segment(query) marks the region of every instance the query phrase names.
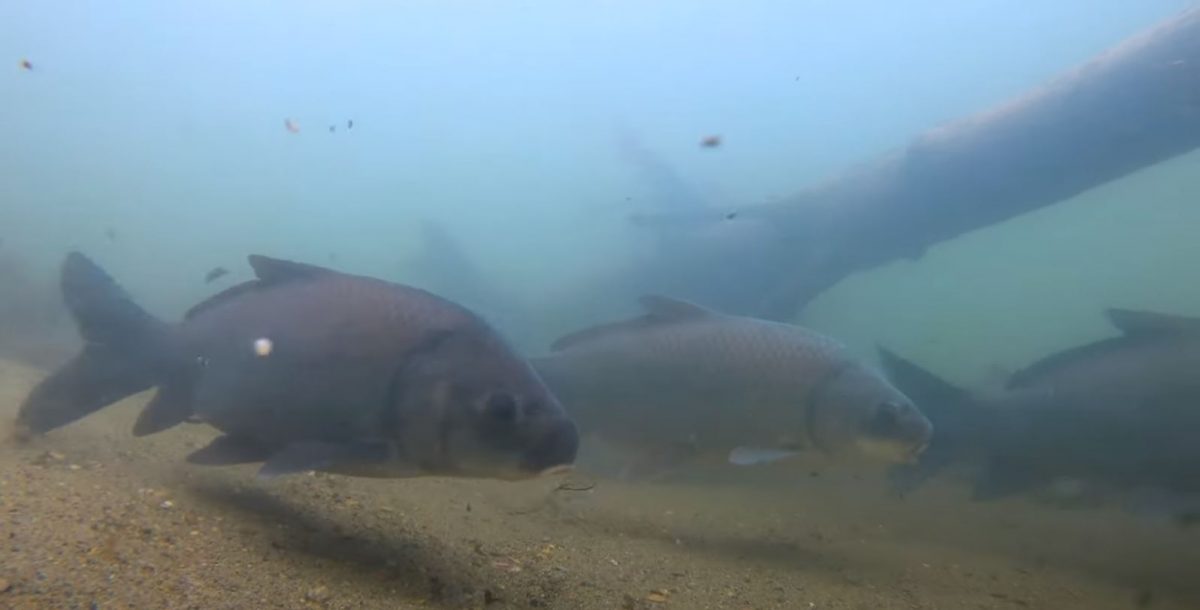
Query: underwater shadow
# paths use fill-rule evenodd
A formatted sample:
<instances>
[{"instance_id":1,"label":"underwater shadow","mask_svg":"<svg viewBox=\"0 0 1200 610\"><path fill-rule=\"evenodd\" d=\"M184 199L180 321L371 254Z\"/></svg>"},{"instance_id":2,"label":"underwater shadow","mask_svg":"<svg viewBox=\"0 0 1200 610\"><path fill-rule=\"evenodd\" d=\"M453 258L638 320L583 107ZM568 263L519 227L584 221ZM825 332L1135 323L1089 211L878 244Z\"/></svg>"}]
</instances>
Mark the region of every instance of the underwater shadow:
<instances>
[{"instance_id":1,"label":"underwater shadow","mask_svg":"<svg viewBox=\"0 0 1200 610\"><path fill-rule=\"evenodd\" d=\"M352 582L366 587L386 589L390 595L418 598L433 606L452 608L477 605L486 587L466 576L474 572L468 564L454 561L454 554L435 540L416 535L398 538L407 532L386 532L358 520L338 520L264 489L235 487L223 482L192 480L185 488L203 501L237 512L250 524L257 526L264 535L258 542L282 553L307 555L331 562L338 573L327 575L329 582Z\"/></svg>"},{"instance_id":2,"label":"underwater shadow","mask_svg":"<svg viewBox=\"0 0 1200 610\"><path fill-rule=\"evenodd\" d=\"M638 517L615 514L603 509L588 509L582 512L564 507L552 500L548 507L554 518L571 522L574 526L609 536L622 536L657 542L666 546L679 546L688 552L703 553L727 559L768 563L793 570L838 574L867 567L868 557L853 556L833 548L826 548L822 541L814 538L811 544L795 537L779 535L777 539L768 539L762 536L729 534L700 530L704 526L695 525L669 526L661 522L648 520ZM884 562L872 561L882 567Z\"/></svg>"}]
</instances>

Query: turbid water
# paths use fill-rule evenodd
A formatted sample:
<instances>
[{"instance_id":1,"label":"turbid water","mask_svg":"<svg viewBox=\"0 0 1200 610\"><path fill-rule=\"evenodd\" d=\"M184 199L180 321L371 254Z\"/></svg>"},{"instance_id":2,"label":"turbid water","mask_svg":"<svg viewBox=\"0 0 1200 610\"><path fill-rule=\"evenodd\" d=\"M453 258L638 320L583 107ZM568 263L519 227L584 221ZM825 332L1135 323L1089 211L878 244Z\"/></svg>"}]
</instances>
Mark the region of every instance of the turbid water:
<instances>
[{"instance_id":1,"label":"turbid water","mask_svg":"<svg viewBox=\"0 0 1200 610\"><path fill-rule=\"evenodd\" d=\"M1194 567L1200 564L1200 531L1106 509L1060 510L1021 500L972 505L961 486L944 482L903 500L886 496L877 470L802 461L748 471L704 465L658 484L626 483L578 472L567 478L511 483L445 479L369 480L313 474L259 484L251 466L216 469L186 465L181 457L214 435L204 426L187 426L137 440L128 432L146 396L141 394L41 440L0 447L0 606L15 608L634 608L1009 609L1013 608L1184 609L1200 605ZM0 417L7 419L42 371L0 362Z\"/></svg>"}]
</instances>

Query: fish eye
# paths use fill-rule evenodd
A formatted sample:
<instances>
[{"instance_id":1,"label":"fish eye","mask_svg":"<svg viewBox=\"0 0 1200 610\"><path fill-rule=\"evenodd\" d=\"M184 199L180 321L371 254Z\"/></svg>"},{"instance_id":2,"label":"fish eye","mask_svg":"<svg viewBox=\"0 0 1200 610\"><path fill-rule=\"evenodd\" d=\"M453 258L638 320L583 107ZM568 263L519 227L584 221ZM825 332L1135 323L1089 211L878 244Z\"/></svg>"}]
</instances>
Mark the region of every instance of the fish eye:
<instances>
[{"instance_id":1,"label":"fish eye","mask_svg":"<svg viewBox=\"0 0 1200 610\"><path fill-rule=\"evenodd\" d=\"M905 406L893 401L886 401L879 404L876 408L869 425L872 430L878 432L882 432L895 429L898 425L901 414Z\"/></svg>"},{"instance_id":2,"label":"fish eye","mask_svg":"<svg viewBox=\"0 0 1200 610\"><path fill-rule=\"evenodd\" d=\"M515 397L505 392L500 392L490 395L485 404L485 412L491 417L497 420L505 422L513 422L517 418L518 410L518 406Z\"/></svg>"}]
</instances>

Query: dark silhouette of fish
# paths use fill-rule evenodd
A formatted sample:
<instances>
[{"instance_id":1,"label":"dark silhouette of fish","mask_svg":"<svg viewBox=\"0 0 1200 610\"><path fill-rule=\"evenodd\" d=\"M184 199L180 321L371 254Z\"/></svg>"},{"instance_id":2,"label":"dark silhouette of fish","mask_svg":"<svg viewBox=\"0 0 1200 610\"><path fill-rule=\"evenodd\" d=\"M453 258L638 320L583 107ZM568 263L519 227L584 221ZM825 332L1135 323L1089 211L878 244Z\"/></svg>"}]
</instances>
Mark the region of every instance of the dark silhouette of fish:
<instances>
[{"instance_id":1,"label":"dark silhouette of fish","mask_svg":"<svg viewBox=\"0 0 1200 610\"><path fill-rule=\"evenodd\" d=\"M205 283L210 283L219 278L229 274L229 272L225 267L217 266L205 274Z\"/></svg>"},{"instance_id":2,"label":"dark silhouette of fish","mask_svg":"<svg viewBox=\"0 0 1200 610\"><path fill-rule=\"evenodd\" d=\"M86 342L82 352L35 387L20 408L17 423L29 433L43 433L73 421L129 395L155 386L159 390L137 419L133 434L140 436L164 430L186 420L201 420L225 434L187 457L191 463L216 465L265 461L260 477L315 470L358 476L395 477L434 475L519 479L564 470L573 462L578 441L575 427L529 365L471 311L423 290L314 266L257 256L248 259L258 279L233 286L192 308L179 324L164 323L143 310L105 272L80 253L71 253L64 263L61 280L64 297Z\"/></svg>"},{"instance_id":3,"label":"dark silhouette of fish","mask_svg":"<svg viewBox=\"0 0 1200 610\"><path fill-rule=\"evenodd\" d=\"M875 372L850 356L838 342L797 326L717 313L691 303L651 295L642 299L645 315L587 329L559 339L552 355L532 360L540 375L562 401L583 432L641 452L644 462L630 467L655 470L654 460L663 461L662 468L692 455L717 455L739 465L780 459L808 446L832 455L860 454L897 462L915 460L932 434L930 424L913 403Z\"/></svg>"},{"instance_id":4,"label":"dark silhouette of fish","mask_svg":"<svg viewBox=\"0 0 1200 610\"><path fill-rule=\"evenodd\" d=\"M909 492L951 463L973 463L980 468L973 485L973 498L986 500L1042 489L1061 479L1095 481L1126 490L1146 485L1181 492L1200 492L1200 407L1200 319L1112 308L1105 313L1121 335L1056 353L1011 376L1004 392L994 396L980 396L954 386L886 349L880 348L882 363L897 386L918 401L940 431L917 465L896 470L891 478L897 492Z\"/></svg>"},{"instance_id":5,"label":"dark silhouette of fish","mask_svg":"<svg viewBox=\"0 0 1200 610\"><path fill-rule=\"evenodd\" d=\"M346 127L347 125L347 129L352 129L354 125L354 121L352 120L347 120Z\"/></svg>"},{"instance_id":6,"label":"dark silhouette of fish","mask_svg":"<svg viewBox=\"0 0 1200 610\"><path fill-rule=\"evenodd\" d=\"M718 135L711 135L703 138L700 142L700 146L704 148L716 148L722 145L722 137Z\"/></svg>"}]
</instances>

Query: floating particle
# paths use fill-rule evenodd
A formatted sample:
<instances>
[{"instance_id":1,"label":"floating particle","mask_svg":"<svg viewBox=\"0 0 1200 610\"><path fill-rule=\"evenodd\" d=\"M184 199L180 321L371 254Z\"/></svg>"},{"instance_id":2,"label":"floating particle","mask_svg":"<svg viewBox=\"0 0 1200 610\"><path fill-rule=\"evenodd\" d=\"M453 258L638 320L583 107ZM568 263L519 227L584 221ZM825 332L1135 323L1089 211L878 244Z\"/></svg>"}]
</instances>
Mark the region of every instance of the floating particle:
<instances>
[{"instance_id":1,"label":"floating particle","mask_svg":"<svg viewBox=\"0 0 1200 610\"><path fill-rule=\"evenodd\" d=\"M718 147L722 144L722 140L721 136L717 135L711 135L703 138L700 142L700 146L704 148L714 148Z\"/></svg>"},{"instance_id":2,"label":"floating particle","mask_svg":"<svg viewBox=\"0 0 1200 610\"><path fill-rule=\"evenodd\" d=\"M300 128L296 122L289 118L284 120L285 128L291 133L296 134L300 132Z\"/></svg>"},{"instance_id":3,"label":"floating particle","mask_svg":"<svg viewBox=\"0 0 1200 610\"><path fill-rule=\"evenodd\" d=\"M218 266L214 268L207 273L204 278L206 283L210 283L215 280L228 274L230 272L223 267Z\"/></svg>"},{"instance_id":4,"label":"floating particle","mask_svg":"<svg viewBox=\"0 0 1200 610\"><path fill-rule=\"evenodd\" d=\"M267 338L259 338L254 343L254 352L260 357L266 357L273 351L273 344L271 340Z\"/></svg>"}]
</instances>

